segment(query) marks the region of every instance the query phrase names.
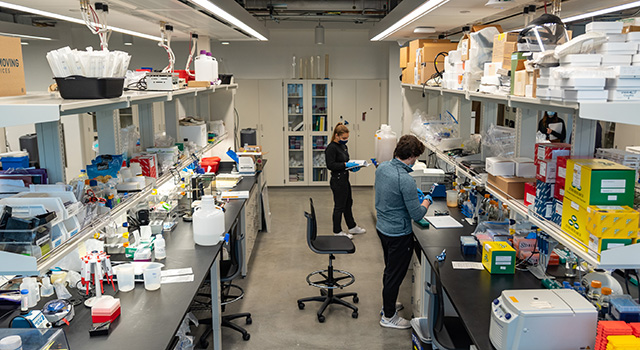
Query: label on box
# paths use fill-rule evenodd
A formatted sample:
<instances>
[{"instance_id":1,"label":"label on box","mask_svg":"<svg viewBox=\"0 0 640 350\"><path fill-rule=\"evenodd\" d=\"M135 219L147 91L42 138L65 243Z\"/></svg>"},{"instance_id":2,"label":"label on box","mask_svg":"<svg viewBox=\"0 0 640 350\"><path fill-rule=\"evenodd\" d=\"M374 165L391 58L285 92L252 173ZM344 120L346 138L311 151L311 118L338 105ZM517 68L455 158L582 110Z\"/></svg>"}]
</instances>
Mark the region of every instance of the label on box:
<instances>
[{"instance_id":1,"label":"label on box","mask_svg":"<svg viewBox=\"0 0 640 350\"><path fill-rule=\"evenodd\" d=\"M575 210L579 210L580 206L579 208L579 204L572 201L571 202L571 207Z\"/></svg>"},{"instance_id":2,"label":"label on box","mask_svg":"<svg viewBox=\"0 0 640 350\"><path fill-rule=\"evenodd\" d=\"M561 178L566 178L566 168L564 167L558 167L558 172L557 176Z\"/></svg>"},{"instance_id":3,"label":"label on box","mask_svg":"<svg viewBox=\"0 0 640 350\"><path fill-rule=\"evenodd\" d=\"M531 203L533 203L535 199L535 195L531 193L526 193L526 202Z\"/></svg>"},{"instance_id":4,"label":"label on box","mask_svg":"<svg viewBox=\"0 0 640 350\"><path fill-rule=\"evenodd\" d=\"M609 195L611 196L607 196L607 198L609 201L613 201L617 200L617 196L613 195Z\"/></svg>"},{"instance_id":5,"label":"label on box","mask_svg":"<svg viewBox=\"0 0 640 350\"><path fill-rule=\"evenodd\" d=\"M573 177L572 186L576 188L580 188L581 180L581 174L582 166L579 164L574 164L573 173Z\"/></svg>"},{"instance_id":6,"label":"label on box","mask_svg":"<svg viewBox=\"0 0 640 350\"><path fill-rule=\"evenodd\" d=\"M602 180L601 183L601 187L604 188L623 188L623 192L624 192L624 188L626 185L626 180L622 179L618 179L620 180ZM621 192L617 192L615 193L619 193Z\"/></svg>"},{"instance_id":7,"label":"label on box","mask_svg":"<svg viewBox=\"0 0 640 350\"><path fill-rule=\"evenodd\" d=\"M601 189L601 193L625 193L625 189L621 188L617 188L613 189Z\"/></svg>"},{"instance_id":8,"label":"label on box","mask_svg":"<svg viewBox=\"0 0 640 350\"><path fill-rule=\"evenodd\" d=\"M496 256L495 259L495 264L498 265L511 265L512 258L510 257L512 256Z\"/></svg>"}]
</instances>

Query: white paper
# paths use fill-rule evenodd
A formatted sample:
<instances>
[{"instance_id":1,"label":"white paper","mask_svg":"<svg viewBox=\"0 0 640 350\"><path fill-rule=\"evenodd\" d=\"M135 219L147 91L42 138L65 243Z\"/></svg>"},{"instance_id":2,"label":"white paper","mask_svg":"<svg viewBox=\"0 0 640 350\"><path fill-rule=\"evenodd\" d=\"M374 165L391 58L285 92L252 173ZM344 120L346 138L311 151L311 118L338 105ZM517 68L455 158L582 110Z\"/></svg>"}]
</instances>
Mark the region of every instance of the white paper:
<instances>
[{"instance_id":1,"label":"white paper","mask_svg":"<svg viewBox=\"0 0 640 350\"><path fill-rule=\"evenodd\" d=\"M562 129L562 123L558 122L559 123L552 123L548 124L548 128L558 133L561 133ZM549 140L557 140L558 138L551 134L549 134Z\"/></svg>"},{"instance_id":2,"label":"white paper","mask_svg":"<svg viewBox=\"0 0 640 350\"><path fill-rule=\"evenodd\" d=\"M222 195L222 199L245 199L249 198L249 191L225 191L227 192L222 192L221 197Z\"/></svg>"},{"instance_id":3,"label":"white paper","mask_svg":"<svg viewBox=\"0 0 640 350\"><path fill-rule=\"evenodd\" d=\"M424 218L432 224L436 229L445 228L460 228L464 226L455 219L448 215L444 215L442 216L425 216Z\"/></svg>"},{"instance_id":4,"label":"white paper","mask_svg":"<svg viewBox=\"0 0 640 350\"><path fill-rule=\"evenodd\" d=\"M193 274L193 271L191 267L187 268L177 269L170 269L161 271L161 276L164 277L173 276L184 275Z\"/></svg>"},{"instance_id":5,"label":"white paper","mask_svg":"<svg viewBox=\"0 0 640 350\"><path fill-rule=\"evenodd\" d=\"M346 170L349 170L355 168L363 167L367 167L371 164L364 160L349 160L349 162L352 162L358 164L355 166L351 167L347 167Z\"/></svg>"},{"instance_id":6,"label":"white paper","mask_svg":"<svg viewBox=\"0 0 640 350\"><path fill-rule=\"evenodd\" d=\"M194 276L195 275L191 274L190 275L172 276L165 276L161 277L161 284L180 283L184 283L193 282L194 280Z\"/></svg>"},{"instance_id":7,"label":"white paper","mask_svg":"<svg viewBox=\"0 0 640 350\"><path fill-rule=\"evenodd\" d=\"M482 263L478 262L455 261L454 261L452 261L453 270L454 269L467 269L484 270L484 267Z\"/></svg>"}]
</instances>

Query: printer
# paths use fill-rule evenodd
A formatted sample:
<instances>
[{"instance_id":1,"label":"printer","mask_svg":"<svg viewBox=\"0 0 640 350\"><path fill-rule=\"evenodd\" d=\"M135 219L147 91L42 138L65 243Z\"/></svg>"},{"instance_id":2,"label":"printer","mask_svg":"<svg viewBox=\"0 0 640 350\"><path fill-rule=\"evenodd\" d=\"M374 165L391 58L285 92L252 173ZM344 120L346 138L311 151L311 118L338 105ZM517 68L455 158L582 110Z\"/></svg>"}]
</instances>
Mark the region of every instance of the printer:
<instances>
[{"instance_id":1,"label":"printer","mask_svg":"<svg viewBox=\"0 0 640 350\"><path fill-rule=\"evenodd\" d=\"M510 350L515 349L524 350L535 349L574 350L594 348L597 328L597 310L588 300L572 289L558 289L554 290L537 289L533 290L504 290L498 298L493 301L491 305L492 309L489 334L491 342L497 350Z\"/></svg>"}]
</instances>

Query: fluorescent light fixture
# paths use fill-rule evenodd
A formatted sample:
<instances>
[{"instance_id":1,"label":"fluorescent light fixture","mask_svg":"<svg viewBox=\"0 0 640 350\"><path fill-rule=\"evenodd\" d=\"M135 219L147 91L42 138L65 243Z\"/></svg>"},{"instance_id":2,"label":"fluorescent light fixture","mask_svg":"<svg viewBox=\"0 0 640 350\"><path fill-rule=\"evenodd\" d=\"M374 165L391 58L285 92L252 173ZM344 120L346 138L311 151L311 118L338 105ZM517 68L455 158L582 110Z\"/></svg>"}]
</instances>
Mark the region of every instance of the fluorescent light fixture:
<instances>
[{"instance_id":1,"label":"fluorescent light fixture","mask_svg":"<svg viewBox=\"0 0 640 350\"><path fill-rule=\"evenodd\" d=\"M221 45L228 45L231 43L227 41L223 41L222 40Z\"/></svg>"},{"instance_id":2,"label":"fluorescent light fixture","mask_svg":"<svg viewBox=\"0 0 640 350\"><path fill-rule=\"evenodd\" d=\"M394 33L405 26L413 22L419 18L425 15L434 10L440 6L448 2L450 0L428 0L398 21L382 32L372 38L371 41L379 41L384 39L390 35Z\"/></svg>"},{"instance_id":3,"label":"fluorescent light fixture","mask_svg":"<svg viewBox=\"0 0 640 350\"><path fill-rule=\"evenodd\" d=\"M51 38L45 37L35 36L20 34L6 33L0 32L1 37L2 36L17 37L26 39L41 40L50 41L53 39Z\"/></svg>"},{"instance_id":4,"label":"fluorescent light fixture","mask_svg":"<svg viewBox=\"0 0 640 350\"><path fill-rule=\"evenodd\" d=\"M640 7L640 1L635 1L626 4L615 6L608 8L596 11L586 13L562 19L564 23L567 23L587 18L592 17L598 16L614 12L621 11L629 9L636 7Z\"/></svg>"},{"instance_id":5,"label":"fluorescent light fixture","mask_svg":"<svg viewBox=\"0 0 640 350\"><path fill-rule=\"evenodd\" d=\"M62 15L50 12L39 10L27 7L6 2L0 1L0 7L6 8L29 13L42 16L61 20L78 24L85 25L84 20L72 17ZM108 26L108 28L114 31L139 37L155 41L160 41L163 40L159 37L141 33L129 30L111 26Z\"/></svg>"},{"instance_id":6,"label":"fluorescent light fixture","mask_svg":"<svg viewBox=\"0 0 640 350\"><path fill-rule=\"evenodd\" d=\"M218 16L249 34L254 37L261 41L268 41L268 39L246 24L233 16L214 4L207 0L188 0L188 1L201 7L205 9L215 16Z\"/></svg>"},{"instance_id":7,"label":"fluorescent light fixture","mask_svg":"<svg viewBox=\"0 0 640 350\"><path fill-rule=\"evenodd\" d=\"M436 29L433 27L416 27L413 31L413 33L420 34L431 34L436 33Z\"/></svg>"},{"instance_id":8,"label":"fluorescent light fixture","mask_svg":"<svg viewBox=\"0 0 640 350\"><path fill-rule=\"evenodd\" d=\"M27 42L22 42L21 40L21 45L25 46L28 45L30 44Z\"/></svg>"},{"instance_id":9,"label":"fluorescent light fixture","mask_svg":"<svg viewBox=\"0 0 640 350\"><path fill-rule=\"evenodd\" d=\"M123 34L122 37L123 41L123 45L128 46L132 46L133 44L133 36L128 34Z\"/></svg>"}]
</instances>

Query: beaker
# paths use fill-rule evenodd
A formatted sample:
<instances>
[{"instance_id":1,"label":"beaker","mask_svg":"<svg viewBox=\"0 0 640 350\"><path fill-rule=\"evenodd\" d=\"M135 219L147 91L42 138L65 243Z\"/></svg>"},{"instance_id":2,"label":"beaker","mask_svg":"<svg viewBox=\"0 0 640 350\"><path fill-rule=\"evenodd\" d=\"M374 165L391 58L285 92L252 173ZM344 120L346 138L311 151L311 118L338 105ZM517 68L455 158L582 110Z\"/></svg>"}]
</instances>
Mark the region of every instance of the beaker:
<instances>
[{"instance_id":1,"label":"beaker","mask_svg":"<svg viewBox=\"0 0 640 350\"><path fill-rule=\"evenodd\" d=\"M123 292L127 292L133 290L135 286L134 273L134 268L132 264L125 264L114 267L117 277L118 289Z\"/></svg>"},{"instance_id":2,"label":"beaker","mask_svg":"<svg viewBox=\"0 0 640 350\"><path fill-rule=\"evenodd\" d=\"M165 265L158 263L150 263L145 267L143 271L144 279L144 283L145 289L151 291L156 290L160 288L161 280L161 268Z\"/></svg>"},{"instance_id":3,"label":"beaker","mask_svg":"<svg viewBox=\"0 0 640 350\"><path fill-rule=\"evenodd\" d=\"M446 202L448 207L457 207L458 203L458 197L457 199L458 192L455 190L447 190L446 193Z\"/></svg>"}]
</instances>

